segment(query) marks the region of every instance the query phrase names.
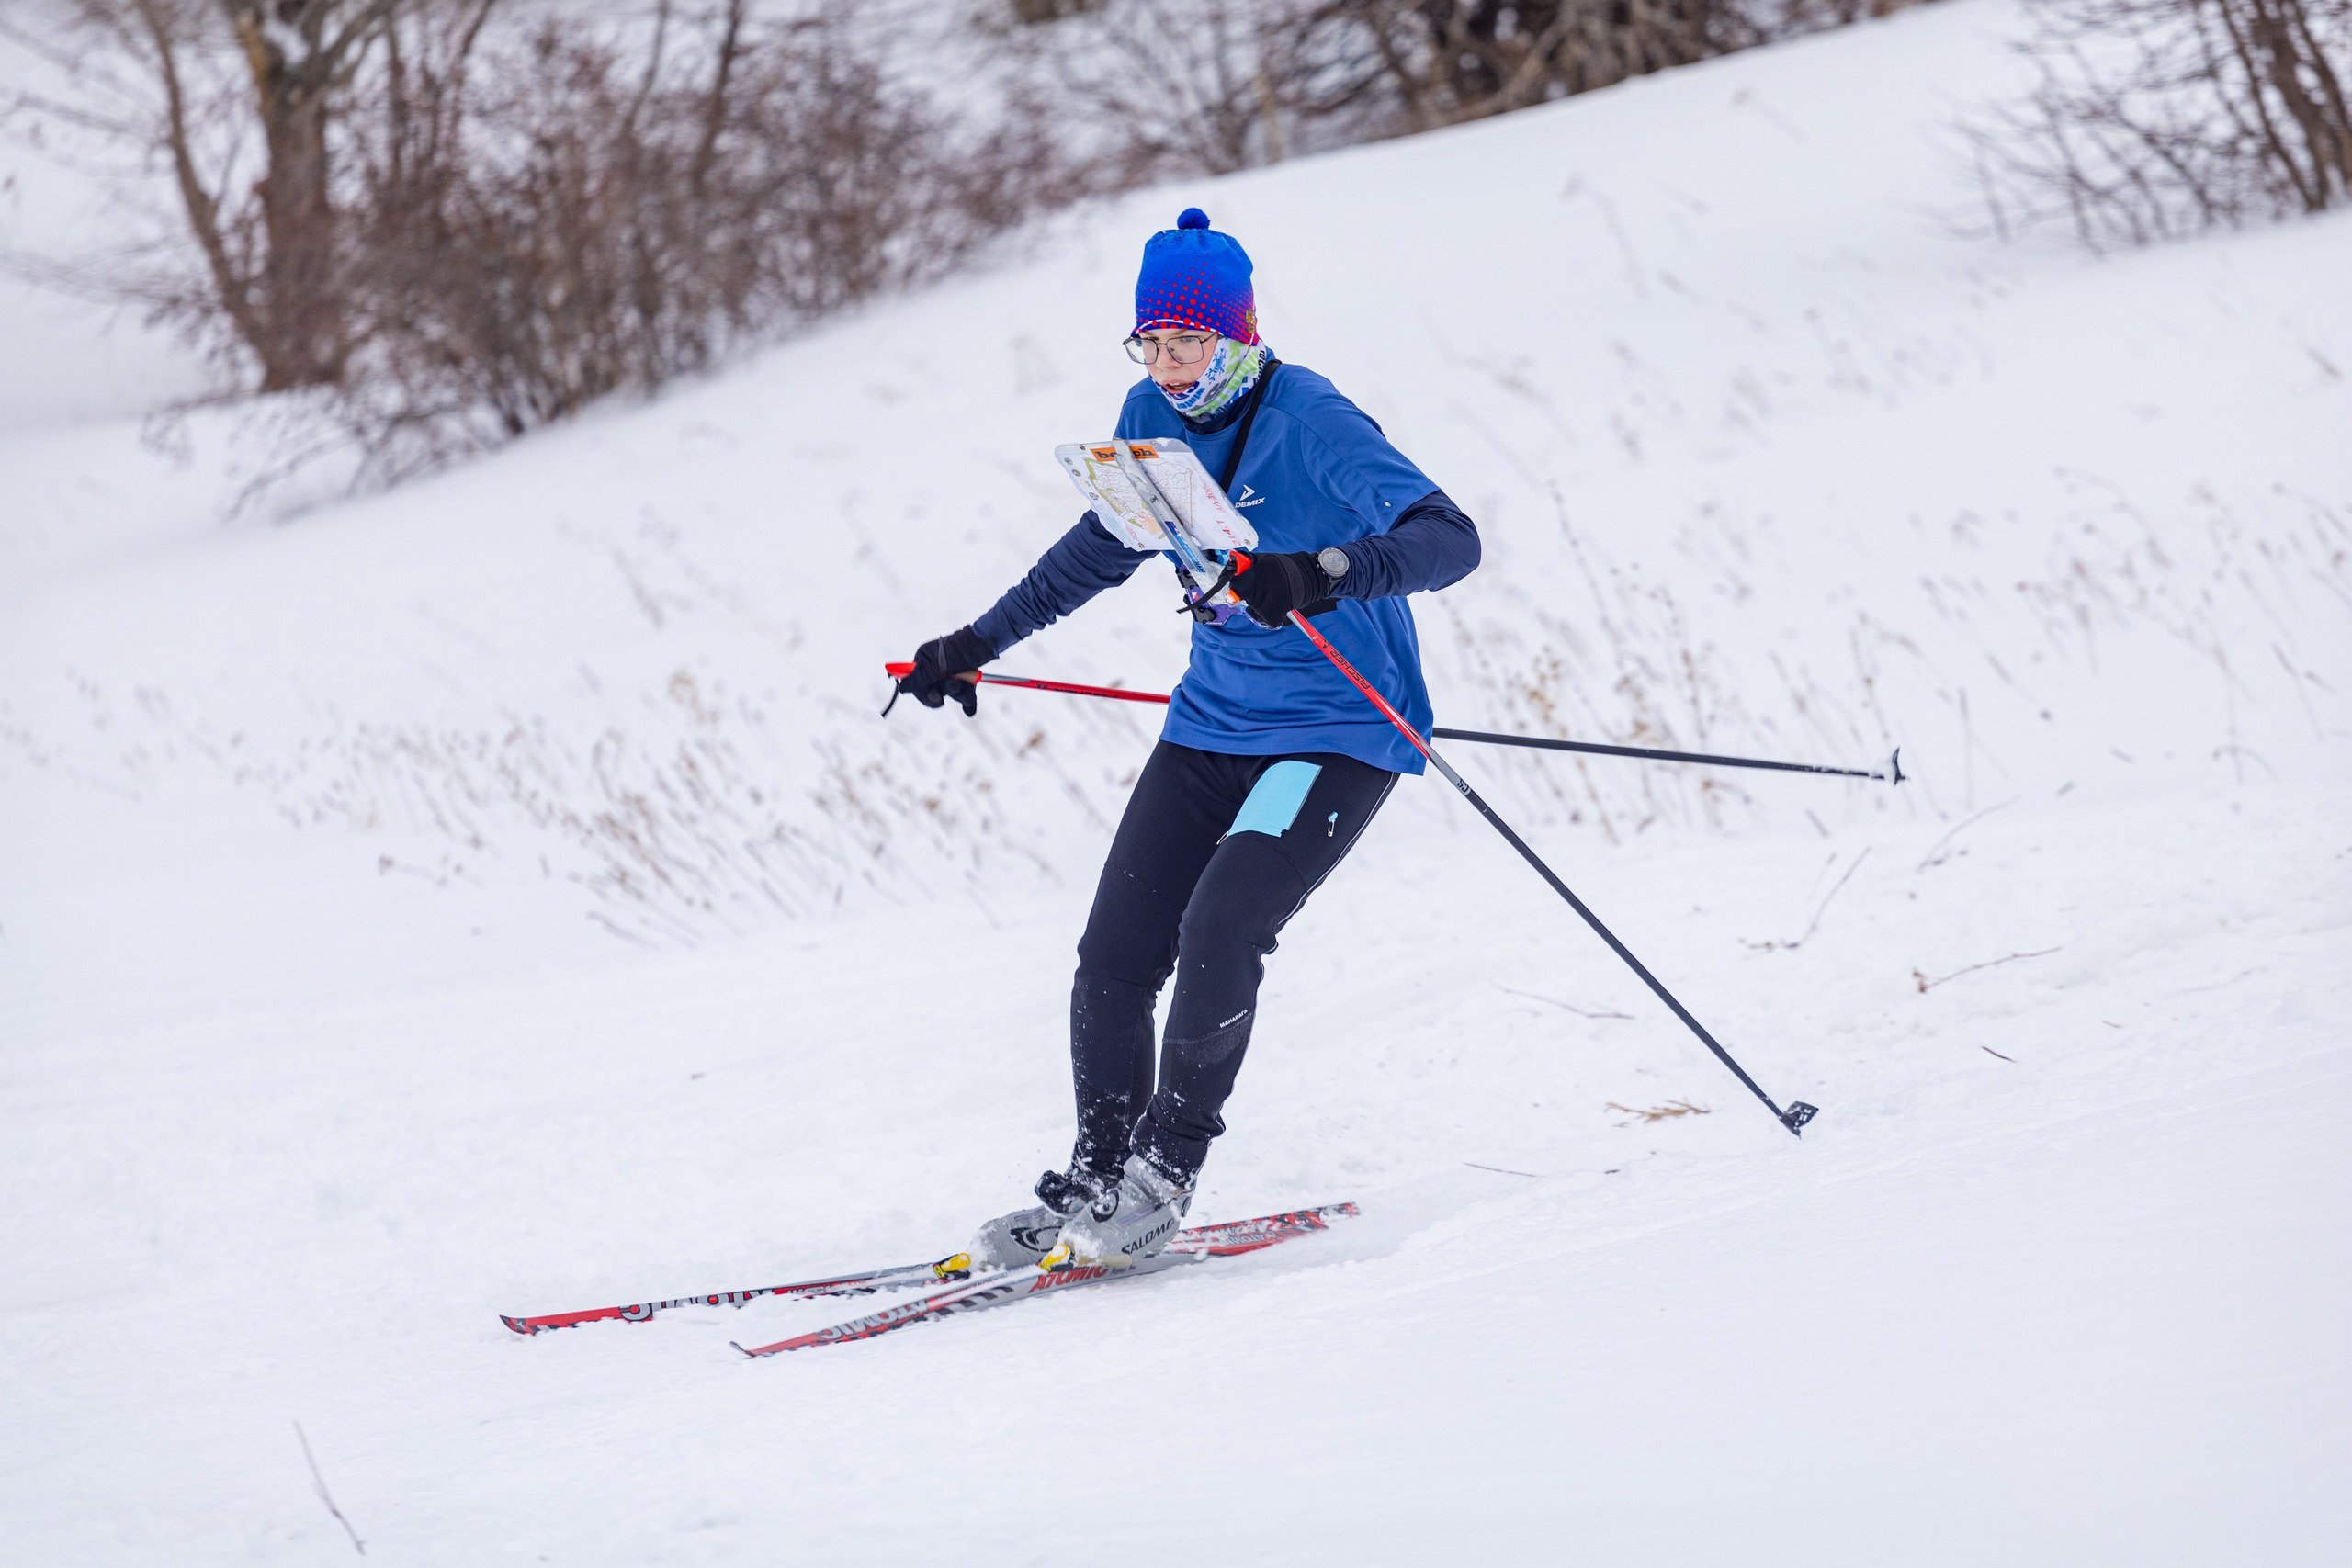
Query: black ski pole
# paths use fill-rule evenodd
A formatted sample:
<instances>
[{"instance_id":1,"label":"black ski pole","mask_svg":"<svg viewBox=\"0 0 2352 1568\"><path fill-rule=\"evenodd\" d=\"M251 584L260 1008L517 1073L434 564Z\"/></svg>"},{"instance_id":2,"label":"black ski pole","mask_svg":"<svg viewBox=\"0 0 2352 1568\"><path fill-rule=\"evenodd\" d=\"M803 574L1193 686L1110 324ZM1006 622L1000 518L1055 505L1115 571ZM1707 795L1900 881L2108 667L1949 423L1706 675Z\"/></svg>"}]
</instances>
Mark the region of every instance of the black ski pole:
<instances>
[{"instance_id":1,"label":"black ski pole","mask_svg":"<svg viewBox=\"0 0 2352 1568\"><path fill-rule=\"evenodd\" d=\"M1899 765L1899 747L1891 757L1888 770L1877 771L1568 740L1500 733L1439 728L1431 730L1431 738L1589 754L1870 779L1898 784L1906 777Z\"/></svg>"},{"instance_id":2,"label":"black ski pole","mask_svg":"<svg viewBox=\"0 0 2352 1568\"><path fill-rule=\"evenodd\" d=\"M1785 1110L1776 1103L1685 1007L1445 760L1436 752L1347 660L1295 610L1288 619L1375 706L1537 872L1699 1039L1773 1114L1794 1135L1817 1114L1817 1106L1793 1100Z\"/></svg>"}]
</instances>

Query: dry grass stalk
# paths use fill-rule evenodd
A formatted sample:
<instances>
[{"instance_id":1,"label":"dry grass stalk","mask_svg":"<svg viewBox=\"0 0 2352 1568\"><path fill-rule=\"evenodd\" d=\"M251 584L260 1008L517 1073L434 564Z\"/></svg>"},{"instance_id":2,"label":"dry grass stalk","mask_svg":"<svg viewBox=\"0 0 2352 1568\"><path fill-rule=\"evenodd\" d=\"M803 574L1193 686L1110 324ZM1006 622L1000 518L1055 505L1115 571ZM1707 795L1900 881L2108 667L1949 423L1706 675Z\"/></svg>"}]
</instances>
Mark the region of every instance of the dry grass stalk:
<instances>
[{"instance_id":1,"label":"dry grass stalk","mask_svg":"<svg viewBox=\"0 0 2352 1568\"><path fill-rule=\"evenodd\" d=\"M2256 219L2321 212L2352 198L2352 0L2038 0L2035 34L2019 47L2040 76L2030 95L1966 128L1992 227L2000 233L2046 219L2068 221L2093 250L2132 246Z\"/></svg>"},{"instance_id":2,"label":"dry grass stalk","mask_svg":"<svg viewBox=\"0 0 2352 1568\"><path fill-rule=\"evenodd\" d=\"M1605 1109L1623 1113L1632 1119L1619 1125L1631 1125L1638 1122L1646 1124L1685 1116L1711 1114L1710 1109L1700 1107L1683 1099L1649 1108L1636 1108L1611 1101L1606 1104Z\"/></svg>"},{"instance_id":3,"label":"dry grass stalk","mask_svg":"<svg viewBox=\"0 0 2352 1568\"><path fill-rule=\"evenodd\" d=\"M2002 958L1969 965L1947 975L1931 979L1916 967L1912 972L1917 992L1924 994L1932 988L1966 975L2020 960L2050 955L2062 949L2054 948L2011 953Z\"/></svg>"}]
</instances>

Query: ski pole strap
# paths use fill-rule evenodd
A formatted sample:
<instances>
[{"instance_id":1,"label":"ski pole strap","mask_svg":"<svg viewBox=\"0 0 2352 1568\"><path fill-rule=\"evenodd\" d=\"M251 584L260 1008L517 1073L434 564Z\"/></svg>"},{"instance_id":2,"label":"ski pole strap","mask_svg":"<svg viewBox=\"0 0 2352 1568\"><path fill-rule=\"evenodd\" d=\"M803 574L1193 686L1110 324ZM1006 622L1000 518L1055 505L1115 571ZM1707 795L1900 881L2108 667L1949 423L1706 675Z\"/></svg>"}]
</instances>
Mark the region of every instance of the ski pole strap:
<instances>
[{"instance_id":1,"label":"ski pole strap","mask_svg":"<svg viewBox=\"0 0 2352 1568\"><path fill-rule=\"evenodd\" d=\"M1216 603L1218 594L1228 588L1238 572L1248 570L1248 558L1237 550L1225 560L1216 577L1203 587L1195 578L1185 602L1177 608L1203 625L1220 626L1237 611L1236 602ZM1271 356L1245 401L1233 445L1222 467L1218 480L1218 490L1228 494L1238 473L1263 396L1282 364ZM1180 564L1178 574L1181 582L1188 574Z\"/></svg>"}]
</instances>

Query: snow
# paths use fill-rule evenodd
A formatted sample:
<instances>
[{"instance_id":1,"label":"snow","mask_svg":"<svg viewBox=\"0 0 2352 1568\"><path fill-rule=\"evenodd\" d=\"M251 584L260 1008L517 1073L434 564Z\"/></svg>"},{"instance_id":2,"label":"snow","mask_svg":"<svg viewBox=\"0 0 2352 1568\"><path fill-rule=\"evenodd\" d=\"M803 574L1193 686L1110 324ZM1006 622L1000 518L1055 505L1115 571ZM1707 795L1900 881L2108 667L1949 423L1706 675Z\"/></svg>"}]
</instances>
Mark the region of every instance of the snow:
<instances>
[{"instance_id":1,"label":"snow","mask_svg":"<svg viewBox=\"0 0 2352 1568\"><path fill-rule=\"evenodd\" d=\"M175 449L25 394L52 350L13 335L0 446L0 1559L74 1563L320 1562L351 1550L313 1488L293 1423L374 1561L1075 1562L2219 1562L2325 1561L2352 1520L2352 1228L2346 1223L2352 925L2352 386L2341 218L2103 259L1960 232L1967 183L1943 128L2011 77L2008 6L1959 1L1469 128L1092 207L1056 221L993 272L876 309L644 408L616 408L400 493L280 513L228 507L257 457L224 414L195 417ZM1899 742L1915 783L1880 786L1453 749L1450 755L1774 1094L1823 1106L1802 1142L1783 1134L1447 789L1409 785L1286 936L1199 1219L1356 1198L1362 1220L1265 1255L755 1364L727 1349L854 1314L864 1303L763 1303L519 1339L495 1317L799 1279L944 1253L1066 1147L1065 987L1094 870L1156 713L996 692L978 719L881 706L880 662L980 611L1073 513L1051 447L1104 431L1130 371L1114 346L1141 236L1194 202L1250 244L1276 348L1332 376L1482 523L1487 566L1419 610L1441 720L1871 765ZM1007 671L1164 687L1183 659L1170 584L1151 572L1007 658Z\"/></svg>"}]
</instances>

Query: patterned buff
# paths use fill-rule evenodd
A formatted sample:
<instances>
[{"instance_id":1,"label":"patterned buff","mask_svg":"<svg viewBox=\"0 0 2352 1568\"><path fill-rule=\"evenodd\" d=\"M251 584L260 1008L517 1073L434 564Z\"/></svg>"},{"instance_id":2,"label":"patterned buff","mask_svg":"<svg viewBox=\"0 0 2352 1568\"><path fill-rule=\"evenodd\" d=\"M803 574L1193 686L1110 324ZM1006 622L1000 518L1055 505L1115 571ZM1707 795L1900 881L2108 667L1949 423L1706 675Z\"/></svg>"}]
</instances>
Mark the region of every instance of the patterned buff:
<instances>
[{"instance_id":1,"label":"patterned buff","mask_svg":"<svg viewBox=\"0 0 2352 1568\"><path fill-rule=\"evenodd\" d=\"M1203 422L1215 416L1251 390L1268 360L1268 349L1263 342L1246 344L1220 336L1197 382L1180 393L1164 387L1160 389L1175 410L1189 421Z\"/></svg>"}]
</instances>

